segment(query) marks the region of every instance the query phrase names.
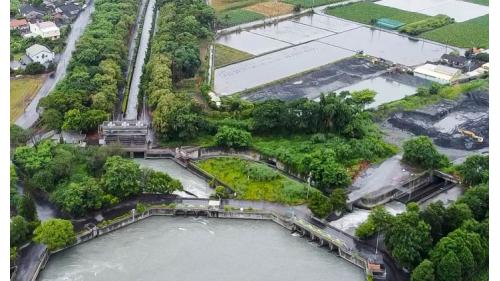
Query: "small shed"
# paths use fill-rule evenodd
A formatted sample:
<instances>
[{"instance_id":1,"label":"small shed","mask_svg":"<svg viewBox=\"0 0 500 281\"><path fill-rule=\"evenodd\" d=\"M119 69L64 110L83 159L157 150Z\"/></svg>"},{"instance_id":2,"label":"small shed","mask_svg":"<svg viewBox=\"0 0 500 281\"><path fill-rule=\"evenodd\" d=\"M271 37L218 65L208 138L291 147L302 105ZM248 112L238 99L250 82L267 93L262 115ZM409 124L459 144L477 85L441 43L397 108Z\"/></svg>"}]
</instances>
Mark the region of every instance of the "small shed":
<instances>
[{"instance_id":1,"label":"small shed","mask_svg":"<svg viewBox=\"0 0 500 281\"><path fill-rule=\"evenodd\" d=\"M386 29L395 30L399 28L405 24L406 23L395 20L387 18L380 18L375 21L375 26L380 27Z\"/></svg>"}]
</instances>

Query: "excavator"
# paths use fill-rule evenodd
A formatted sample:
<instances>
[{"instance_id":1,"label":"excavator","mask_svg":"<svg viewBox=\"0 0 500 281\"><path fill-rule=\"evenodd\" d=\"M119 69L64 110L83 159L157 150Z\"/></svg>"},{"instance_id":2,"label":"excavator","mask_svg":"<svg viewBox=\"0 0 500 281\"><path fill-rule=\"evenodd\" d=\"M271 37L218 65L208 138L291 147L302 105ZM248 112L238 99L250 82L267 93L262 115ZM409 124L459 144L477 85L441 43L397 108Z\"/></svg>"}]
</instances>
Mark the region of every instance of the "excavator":
<instances>
[{"instance_id":1,"label":"excavator","mask_svg":"<svg viewBox=\"0 0 500 281\"><path fill-rule=\"evenodd\" d=\"M483 137L477 136L474 132L467 130L465 130L461 128L459 128L458 131L463 135L469 137L473 139L477 142L482 143L483 141Z\"/></svg>"}]
</instances>

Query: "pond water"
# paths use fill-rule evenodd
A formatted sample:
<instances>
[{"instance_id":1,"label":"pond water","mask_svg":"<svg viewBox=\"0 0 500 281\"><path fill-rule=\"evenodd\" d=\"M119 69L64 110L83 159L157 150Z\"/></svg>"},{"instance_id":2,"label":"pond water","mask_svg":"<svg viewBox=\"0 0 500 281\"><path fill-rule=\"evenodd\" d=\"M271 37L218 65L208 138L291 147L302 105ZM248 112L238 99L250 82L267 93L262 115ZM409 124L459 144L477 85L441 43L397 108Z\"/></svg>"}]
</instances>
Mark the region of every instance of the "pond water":
<instances>
[{"instance_id":1,"label":"pond water","mask_svg":"<svg viewBox=\"0 0 500 281\"><path fill-rule=\"evenodd\" d=\"M256 58L227 66L215 70L215 77L214 90L220 95L228 95L232 94L277 80L339 60L354 55L354 52L335 47L315 41L296 46L279 51L257 57Z\"/></svg>"},{"instance_id":2,"label":"pond water","mask_svg":"<svg viewBox=\"0 0 500 281\"><path fill-rule=\"evenodd\" d=\"M454 21L461 22L465 21L488 14L489 10L488 6L481 5L458 0L384 0L376 2L376 4L413 12L417 12L425 15L434 16L440 14L444 14L456 20Z\"/></svg>"},{"instance_id":3,"label":"pond water","mask_svg":"<svg viewBox=\"0 0 500 281\"><path fill-rule=\"evenodd\" d=\"M362 25L353 22L330 16L319 14L310 14L303 16L296 19L294 21L302 24L312 26L318 28L325 29L337 33L344 32L358 27Z\"/></svg>"},{"instance_id":4,"label":"pond water","mask_svg":"<svg viewBox=\"0 0 500 281\"><path fill-rule=\"evenodd\" d=\"M400 35L366 27L360 27L352 30L327 37L318 41L354 51L362 51L369 55L391 61L402 65L411 66L422 64L428 61L438 61L442 55L451 52L451 48L441 45L433 43L425 42L421 40L416 41Z\"/></svg>"},{"instance_id":5,"label":"pond water","mask_svg":"<svg viewBox=\"0 0 500 281\"><path fill-rule=\"evenodd\" d=\"M90 280L148 280L231 281L235 280L242 281L266 280L281 281L298 280L361 281L365 279L363 270L336 256L325 249L300 237L292 235L280 226L269 221L222 220L216 219L168 217L152 217L52 256L46 267L41 273L39 280L79 280L83 281Z\"/></svg>"},{"instance_id":6,"label":"pond water","mask_svg":"<svg viewBox=\"0 0 500 281\"><path fill-rule=\"evenodd\" d=\"M175 179L179 180L182 184L185 190L193 194L199 198L208 198L212 191L207 182L202 178L194 174L188 170L176 163L172 160L168 159L145 159L137 158L133 160L138 163L142 168L149 168L158 171L166 173ZM184 197L194 197L184 192L175 192L174 194Z\"/></svg>"},{"instance_id":7,"label":"pond water","mask_svg":"<svg viewBox=\"0 0 500 281\"><path fill-rule=\"evenodd\" d=\"M355 84L336 90L336 92L349 91L358 91L366 89L372 90L376 92L375 101L366 106L369 108L375 108L382 104L401 99L407 96L415 94L418 86L423 86L428 84L426 80L413 79L417 77L409 75L399 75L395 77L391 75L384 75L364 80L363 80ZM402 83L402 80L406 80L407 83Z\"/></svg>"},{"instance_id":8,"label":"pond water","mask_svg":"<svg viewBox=\"0 0 500 281\"><path fill-rule=\"evenodd\" d=\"M256 28L251 30L251 32L257 34L292 44L298 44L307 42L334 34L333 32L323 29L310 26L296 22L288 20L289 21L283 21L276 24L268 25Z\"/></svg>"},{"instance_id":9,"label":"pond water","mask_svg":"<svg viewBox=\"0 0 500 281\"><path fill-rule=\"evenodd\" d=\"M291 44L266 37L253 33L246 31L241 31L221 36L217 39L217 43L225 45L235 49L237 49L250 54L257 55L283 48L291 46Z\"/></svg>"}]
</instances>

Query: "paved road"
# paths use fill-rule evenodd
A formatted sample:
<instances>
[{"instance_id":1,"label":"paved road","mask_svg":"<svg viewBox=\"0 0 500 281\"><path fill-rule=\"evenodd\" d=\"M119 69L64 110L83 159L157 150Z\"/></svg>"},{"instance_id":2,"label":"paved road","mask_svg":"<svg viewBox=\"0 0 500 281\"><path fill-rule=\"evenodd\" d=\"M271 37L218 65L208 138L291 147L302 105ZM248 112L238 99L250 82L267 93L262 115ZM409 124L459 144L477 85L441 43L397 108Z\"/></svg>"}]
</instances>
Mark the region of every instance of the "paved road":
<instances>
[{"instance_id":1,"label":"paved road","mask_svg":"<svg viewBox=\"0 0 500 281\"><path fill-rule=\"evenodd\" d=\"M19 126L26 129L31 127L38 120L39 116L37 109L40 99L48 95L55 87L58 82L64 77L71 58L72 53L75 49L76 42L80 37L90 21L91 14L94 9L94 4L93 0L90 0L86 9L82 11L76 20L71 26L71 30L66 41L66 47L64 51L61 55L53 78L48 77L34 98L25 110L25 112L14 122Z\"/></svg>"}]
</instances>

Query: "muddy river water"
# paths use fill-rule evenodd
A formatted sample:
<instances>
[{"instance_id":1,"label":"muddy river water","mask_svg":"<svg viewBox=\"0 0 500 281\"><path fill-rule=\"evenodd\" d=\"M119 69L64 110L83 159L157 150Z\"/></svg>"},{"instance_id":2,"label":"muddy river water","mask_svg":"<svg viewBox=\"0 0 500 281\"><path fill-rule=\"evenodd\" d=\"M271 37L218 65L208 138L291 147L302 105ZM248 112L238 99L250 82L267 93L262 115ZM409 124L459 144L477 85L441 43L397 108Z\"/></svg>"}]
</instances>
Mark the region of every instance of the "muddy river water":
<instances>
[{"instance_id":1,"label":"muddy river water","mask_svg":"<svg viewBox=\"0 0 500 281\"><path fill-rule=\"evenodd\" d=\"M199 218L161 217L154 217L129 226L67 250L51 257L39 280L49 281L64 280L101 280L105 281L148 280L230 281L237 280L242 281L265 280L281 281L298 280L360 281L365 280L363 270L308 241L292 234L277 224L267 221L224 220Z\"/></svg>"}]
</instances>

